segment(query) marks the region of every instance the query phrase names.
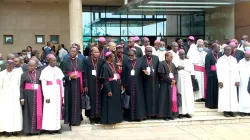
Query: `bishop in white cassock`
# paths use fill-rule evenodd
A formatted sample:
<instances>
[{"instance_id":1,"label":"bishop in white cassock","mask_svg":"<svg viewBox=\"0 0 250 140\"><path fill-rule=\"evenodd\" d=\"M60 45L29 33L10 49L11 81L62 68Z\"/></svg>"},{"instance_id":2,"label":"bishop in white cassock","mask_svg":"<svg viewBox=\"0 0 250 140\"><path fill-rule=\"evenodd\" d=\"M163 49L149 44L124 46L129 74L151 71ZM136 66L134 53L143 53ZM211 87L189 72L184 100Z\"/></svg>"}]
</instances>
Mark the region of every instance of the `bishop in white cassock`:
<instances>
[{"instance_id":1,"label":"bishop in white cassock","mask_svg":"<svg viewBox=\"0 0 250 140\"><path fill-rule=\"evenodd\" d=\"M205 58L207 54L204 50L203 51L204 45L202 44L197 44L197 48L193 46L190 46L189 52L188 52L187 56L194 66L194 73L191 75L195 75L196 80L197 79L199 87L199 91L194 92L194 99L196 100L200 100L204 98L205 98L206 86L206 79L205 62Z\"/></svg>"},{"instance_id":2,"label":"bishop in white cassock","mask_svg":"<svg viewBox=\"0 0 250 140\"><path fill-rule=\"evenodd\" d=\"M181 95L182 101L182 106L179 107L179 111L180 117L184 117L191 118L191 114L195 113L194 112L194 101L193 88L191 79L191 75L194 71L194 67L192 63L191 63L189 59L185 59L185 51L181 49L179 52L179 58L180 56L178 67L178 78L177 87L178 91Z\"/></svg>"},{"instance_id":3,"label":"bishop in white cassock","mask_svg":"<svg viewBox=\"0 0 250 140\"><path fill-rule=\"evenodd\" d=\"M172 50L168 51L172 53L173 57L172 64L173 62L175 66L178 67L179 59L180 59L179 56L179 52L178 51L179 47L177 42L173 42L171 46L172 48Z\"/></svg>"},{"instance_id":4,"label":"bishop in white cassock","mask_svg":"<svg viewBox=\"0 0 250 140\"><path fill-rule=\"evenodd\" d=\"M20 102L20 89L19 91L21 74L19 71L13 69L14 67L14 61L9 59L6 63L6 68L4 71L0 72L0 109L1 113L0 118L0 131L3 132L7 132L5 136L10 136L10 132L11 133L16 136L18 135L17 132L21 131L23 127L22 122L23 121L22 114L22 110Z\"/></svg>"},{"instance_id":5,"label":"bishop in white cassock","mask_svg":"<svg viewBox=\"0 0 250 140\"><path fill-rule=\"evenodd\" d=\"M56 66L56 60L55 56L51 55L50 57L49 55L49 65L43 70L41 74L40 79L42 83L42 89L44 97L43 119L42 124L42 129L47 130L51 133L56 132L54 131L61 132L59 131L61 127L60 120L62 120L62 108L61 110L62 105L64 89L62 80L64 76L63 72L57 67Z\"/></svg>"},{"instance_id":6,"label":"bishop in white cassock","mask_svg":"<svg viewBox=\"0 0 250 140\"><path fill-rule=\"evenodd\" d=\"M238 69L237 60L232 56L231 55L231 51L232 51L230 46L226 46L224 49L224 55L218 59L216 67L217 67L217 74L219 85L219 92L218 111L220 112L224 112L224 116L227 117L235 117L235 114L232 112L238 112L239 110L239 105L237 95L237 88L239 85L240 79Z\"/></svg>"},{"instance_id":7,"label":"bishop in white cassock","mask_svg":"<svg viewBox=\"0 0 250 140\"><path fill-rule=\"evenodd\" d=\"M163 61L165 61L165 57L166 51L165 46L165 42L161 41L160 44L159 48L156 52L156 56L158 56L160 62Z\"/></svg>"},{"instance_id":8,"label":"bishop in white cassock","mask_svg":"<svg viewBox=\"0 0 250 140\"><path fill-rule=\"evenodd\" d=\"M250 76L250 51L246 51L245 54L245 58L244 58L241 60L240 60L238 65L239 67L240 80L239 93L239 101L241 116L245 116L247 114L245 113L250 113L250 94L247 90L249 80Z\"/></svg>"}]
</instances>

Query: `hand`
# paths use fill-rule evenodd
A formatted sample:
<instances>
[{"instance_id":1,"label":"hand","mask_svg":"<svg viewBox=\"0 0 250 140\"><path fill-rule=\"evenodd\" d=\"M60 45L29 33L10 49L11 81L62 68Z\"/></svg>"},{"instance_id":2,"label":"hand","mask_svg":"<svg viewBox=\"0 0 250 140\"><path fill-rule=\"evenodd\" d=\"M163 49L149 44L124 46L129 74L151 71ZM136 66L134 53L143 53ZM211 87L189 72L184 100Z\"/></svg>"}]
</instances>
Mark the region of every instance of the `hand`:
<instances>
[{"instance_id":1,"label":"hand","mask_svg":"<svg viewBox=\"0 0 250 140\"><path fill-rule=\"evenodd\" d=\"M116 63L117 66L122 66L122 63Z\"/></svg>"},{"instance_id":2,"label":"hand","mask_svg":"<svg viewBox=\"0 0 250 140\"><path fill-rule=\"evenodd\" d=\"M46 103L50 103L50 99L46 99Z\"/></svg>"},{"instance_id":3,"label":"hand","mask_svg":"<svg viewBox=\"0 0 250 140\"><path fill-rule=\"evenodd\" d=\"M181 70L185 68L182 66L178 66L178 70Z\"/></svg>"},{"instance_id":4,"label":"hand","mask_svg":"<svg viewBox=\"0 0 250 140\"><path fill-rule=\"evenodd\" d=\"M125 90L124 86L121 86L121 90L125 91Z\"/></svg>"},{"instance_id":5,"label":"hand","mask_svg":"<svg viewBox=\"0 0 250 140\"><path fill-rule=\"evenodd\" d=\"M236 87L239 87L239 84L241 83L237 82L235 84Z\"/></svg>"},{"instance_id":6,"label":"hand","mask_svg":"<svg viewBox=\"0 0 250 140\"><path fill-rule=\"evenodd\" d=\"M173 79L171 84L174 85L176 84L176 81L174 80Z\"/></svg>"},{"instance_id":7,"label":"hand","mask_svg":"<svg viewBox=\"0 0 250 140\"><path fill-rule=\"evenodd\" d=\"M112 96L112 92L109 92L108 95L110 98Z\"/></svg>"},{"instance_id":8,"label":"hand","mask_svg":"<svg viewBox=\"0 0 250 140\"><path fill-rule=\"evenodd\" d=\"M77 79L78 76L75 74L71 74L70 77L72 79Z\"/></svg>"},{"instance_id":9,"label":"hand","mask_svg":"<svg viewBox=\"0 0 250 140\"><path fill-rule=\"evenodd\" d=\"M143 71L146 75L150 75L149 74L147 70L143 70Z\"/></svg>"},{"instance_id":10,"label":"hand","mask_svg":"<svg viewBox=\"0 0 250 140\"><path fill-rule=\"evenodd\" d=\"M219 82L219 88L223 88L223 83L221 82Z\"/></svg>"},{"instance_id":11,"label":"hand","mask_svg":"<svg viewBox=\"0 0 250 140\"><path fill-rule=\"evenodd\" d=\"M88 87L85 87L84 90L86 92L88 92Z\"/></svg>"},{"instance_id":12,"label":"hand","mask_svg":"<svg viewBox=\"0 0 250 140\"><path fill-rule=\"evenodd\" d=\"M21 105L24 105L24 100L22 100L20 101Z\"/></svg>"},{"instance_id":13,"label":"hand","mask_svg":"<svg viewBox=\"0 0 250 140\"><path fill-rule=\"evenodd\" d=\"M194 80L195 79L195 75L191 75L191 78Z\"/></svg>"}]
</instances>

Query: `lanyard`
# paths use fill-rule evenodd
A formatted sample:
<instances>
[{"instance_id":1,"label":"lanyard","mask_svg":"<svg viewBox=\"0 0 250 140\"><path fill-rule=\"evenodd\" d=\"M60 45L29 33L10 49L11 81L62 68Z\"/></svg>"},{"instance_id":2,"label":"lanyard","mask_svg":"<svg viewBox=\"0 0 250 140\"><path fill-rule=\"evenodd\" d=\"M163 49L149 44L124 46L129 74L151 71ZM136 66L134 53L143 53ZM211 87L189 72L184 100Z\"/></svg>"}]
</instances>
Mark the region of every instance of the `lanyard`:
<instances>
[{"instance_id":1,"label":"lanyard","mask_svg":"<svg viewBox=\"0 0 250 140\"><path fill-rule=\"evenodd\" d=\"M218 60L218 55L217 53L216 57L214 53L212 53L215 59Z\"/></svg>"},{"instance_id":2,"label":"lanyard","mask_svg":"<svg viewBox=\"0 0 250 140\"><path fill-rule=\"evenodd\" d=\"M113 73L114 75L116 72L113 62L111 65L109 62L107 62Z\"/></svg>"},{"instance_id":3,"label":"lanyard","mask_svg":"<svg viewBox=\"0 0 250 140\"><path fill-rule=\"evenodd\" d=\"M71 58L70 61L74 71L78 70L77 69L77 58L75 58L76 62L76 65L74 67L73 60Z\"/></svg>"},{"instance_id":4,"label":"lanyard","mask_svg":"<svg viewBox=\"0 0 250 140\"><path fill-rule=\"evenodd\" d=\"M169 65L166 61L166 65L167 64L170 74L172 70L171 69L171 62Z\"/></svg>"},{"instance_id":5,"label":"lanyard","mask_svg":"<svg viewBox=\"0 0 250 140\"><path fill-rule=\"evenodd\" d=\"M103 48L101 52L100 50L100 57L104 59L104 50Z\"/></svg>"},{"instance_id":6,"label":"lanyard","mask_svg":"<svg viewBox=\"0 0 250 140\"><path fill-rule=\"evenodd\" d=\"M131 60L132 69L134 70L136 63L136 59L133 63Z\"/></svg>"},{"instance_id":7,"label":"lanyard","mask_svg":"<svg viewBox=\"0 0 250 140\"><path fill-rule=\"evenodd\" d=\"M34 71L34 74L30 73L29 74L31 82L34 84L36 83L36 71Z\"/></svg>"},{"instance_id":8,"label":"lanyard","mask_svg":"<svg viewBox=\"0 0 250 140\"><path fill-rule=\"evenodd\" d=\"M146 58L146 59L148 66L150 66L151 68L152 64L152 58L153 60L152 56L150 60L147 59L149 58Z\"/></svg>"},{"instance_id":9,"label":"lanyard","mask_svg":"<svg viewBox=\"0 0 250 140\"><path fill-rule=\"evenodd\" d=\"M96 64L93 60L92 58L92 63L94 67L94 70L97 70L97 66L98 60L97 58Z\"/></svg>"}]
</instances>

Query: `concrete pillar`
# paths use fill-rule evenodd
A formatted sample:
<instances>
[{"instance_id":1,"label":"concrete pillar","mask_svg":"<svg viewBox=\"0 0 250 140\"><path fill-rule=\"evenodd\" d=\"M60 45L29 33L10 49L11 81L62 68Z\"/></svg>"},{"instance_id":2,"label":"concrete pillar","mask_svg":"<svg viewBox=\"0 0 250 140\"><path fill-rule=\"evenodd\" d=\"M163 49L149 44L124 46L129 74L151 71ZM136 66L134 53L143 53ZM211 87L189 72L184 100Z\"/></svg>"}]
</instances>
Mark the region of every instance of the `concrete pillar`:
<instances>
[{"instance_id":1,"label":"concrete pillar","mask_svg":"<svg viewBox=\"0 0 250 140\"><path fill-rule=\"evenodd\" d=\"M80 49L81 53L83 49L83 43L82 34L83 36L82 29L82 0L69 0L69 16L70 32L70 44L76 43L81 45L81 51Z\"/></svg>"}]
</instances>

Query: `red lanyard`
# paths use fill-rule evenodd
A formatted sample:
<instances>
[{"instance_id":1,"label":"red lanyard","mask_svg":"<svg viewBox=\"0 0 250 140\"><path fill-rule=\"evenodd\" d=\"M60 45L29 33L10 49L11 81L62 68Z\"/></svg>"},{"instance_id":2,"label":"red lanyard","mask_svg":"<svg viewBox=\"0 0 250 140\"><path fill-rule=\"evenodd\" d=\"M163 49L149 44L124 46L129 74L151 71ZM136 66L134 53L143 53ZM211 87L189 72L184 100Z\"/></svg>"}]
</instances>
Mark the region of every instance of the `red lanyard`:
<instances>
[{"instance_id":1,"label":"red lanyard","mask_svg":"<svg viewBox=\"0 0 250 140\"><path fill-rule=\"evenodd\" d=\"M218 60L218 54L215 56L214 52L213 55L216 60Z\"/></svg>"},{"instance_id":2,"label":"red lanyard","mask_svg":"<svg viewBox=\"0 0 250 140\"><path fill-rule=\"evenodd\" d=\"M74 71L78 70L77 69L77 58L73 59L76 60L76 64L75 67L72 61L74 60L70 59L70 61Z\"/></svg>"},{"instance_id":3,"label":"red lanyard","mask_svg":"<svg viewBox=\"0 0 250 140\"><path fill-rule=\"evenodd\" d=\"M107 62L113 73L115 74L116 72L114 65L115 64L109 64L111 63Z\"/></svg>"},{"instance_id":4,"label":"red lanyard","mask_svg":"<svg viewBox=\"0 0 250 140\"><path fill-rule=\"evenodd\" d=\"M97 70L97 67L98 59L95 64L92 58L92 63L94 67L94 70Z\"/></svg>"},{"instance_id":5,"label":"red lanyard","mask_svg":"<svg viewBox=\"0 0 250 140\"><path fill-rule=\"evenodd\" d=\"M134 69L136 64L136 59L133 63L131 60L132 69Z\"/></svg>"},{"instance_id":6,"label":"red lanyard","mask_svg":"<svg viewBox=\"0 0 250 140\"><path fill-rule=\"evenodd\" d=\"M104 58L103 54L104 56L104 50L103 48L101 52L100 50L100 57L103 58Z\"/></svg>"},{"instance_id":7,"label":"red lanyard","mask_svg":"<svg viewBox=\"0 0 250 140\"><path fill-rule=\"evenodd\" d=\"M152 66L152 56L150 60L147 59L149 58L146 58L146 59L148 66Z\"/></svg>"},{"instance_id":8,"label":"red lanyard","mask_svg":"<svg viewBox=\"0 0 250 140\"><path fill-rule=\"evenodd\" d=\"M119 60L119 57L117 55L118 62L122 62L123 60L123 54Z\"/></svg>"},{"instance_id":9,"label":"red lanyard","mask_svg":"<svg viewBox=\"0 0 250 140\"><path fill-rule=\"evenodd\" d=\"M29 75L31 80L34 85L36 82L36 71L32 72L35 74L29 73Z\"/></svg>"}]
</instances>

